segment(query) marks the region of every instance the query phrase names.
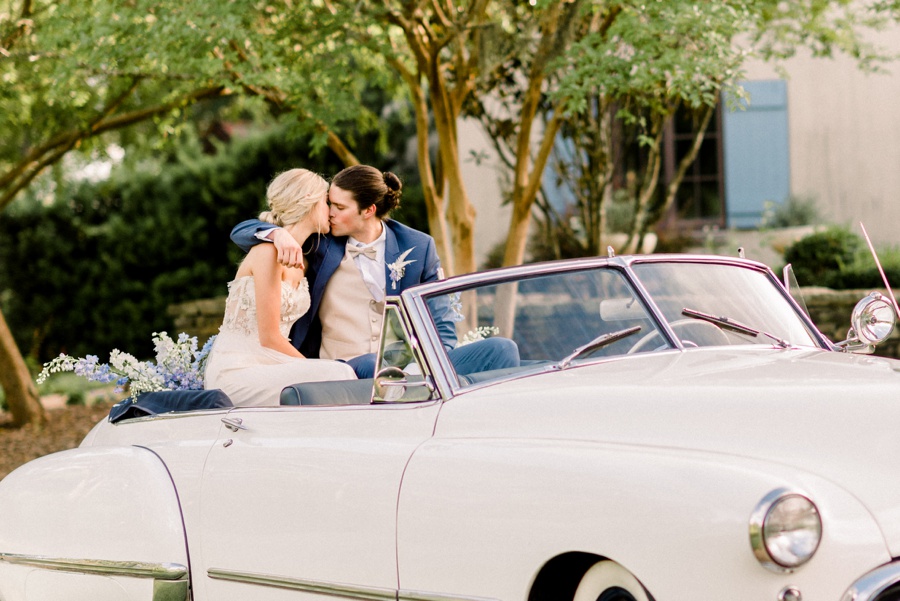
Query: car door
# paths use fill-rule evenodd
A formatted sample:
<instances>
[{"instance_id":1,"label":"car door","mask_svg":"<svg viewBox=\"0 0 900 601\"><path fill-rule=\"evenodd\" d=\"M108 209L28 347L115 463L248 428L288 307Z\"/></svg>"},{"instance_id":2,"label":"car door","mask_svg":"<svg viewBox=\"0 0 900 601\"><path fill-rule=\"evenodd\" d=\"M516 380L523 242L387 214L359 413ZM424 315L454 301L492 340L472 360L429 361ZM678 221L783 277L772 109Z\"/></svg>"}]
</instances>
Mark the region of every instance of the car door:
<instances>
[{"instance_id":1,"label":"car door","mask_svg":"<svg viewBox=\"0 0 900 601\"><path fill-rule=\"evenodd\" d=\"M234 432L227 430L212 448L203 472L201 491L201 545L192 558L196 599L245 600L345 598L394 599L397 591L396 518L399 486L407 463L415 449L432 435L440 401L329 407L308 406L234 409L227 418L239 421L242 428Z\"/></svg>"}]
</instances>

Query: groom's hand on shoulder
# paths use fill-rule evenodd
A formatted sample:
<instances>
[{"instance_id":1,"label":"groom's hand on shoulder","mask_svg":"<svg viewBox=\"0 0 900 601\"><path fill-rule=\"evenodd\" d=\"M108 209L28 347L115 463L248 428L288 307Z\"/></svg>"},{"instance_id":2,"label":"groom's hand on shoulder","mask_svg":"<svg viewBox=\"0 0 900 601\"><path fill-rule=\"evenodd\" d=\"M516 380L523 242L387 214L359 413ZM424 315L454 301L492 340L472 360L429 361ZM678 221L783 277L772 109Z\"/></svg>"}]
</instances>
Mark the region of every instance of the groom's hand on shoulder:
<instances>
[{"instance_id":1,"label":"groom's hand on shoulder","mask_svg":"<svg viewBox=\"0 0 900 601\"><path fill-rule=\"evenodd\" d=\"M269 237L272 240L277 252L277 261L286 267L293 268L300 268L304 267L303 258L303 251L301 245L296 241L292 235L282 228L275 228Z\"/></svg>"}]
</instances>

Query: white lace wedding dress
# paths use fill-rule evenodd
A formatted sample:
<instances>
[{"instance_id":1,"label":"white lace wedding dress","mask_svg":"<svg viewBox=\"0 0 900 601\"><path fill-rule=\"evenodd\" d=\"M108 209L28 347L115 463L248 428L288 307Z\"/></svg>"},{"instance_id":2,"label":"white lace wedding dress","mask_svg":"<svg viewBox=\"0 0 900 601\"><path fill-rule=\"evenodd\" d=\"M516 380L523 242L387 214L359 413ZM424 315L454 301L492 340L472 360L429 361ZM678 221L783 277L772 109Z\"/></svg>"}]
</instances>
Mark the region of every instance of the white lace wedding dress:
<instances>
[{"instance_id":1,"label":"white lace wedding dress","mask_svg":"<svg viewBox=\"0 0 900 601\"><path fill-rule=\"evenodd\" d=\"M207 361L205 373L205 389L223 389L236 406L253 406L278 405L281 391L285 386L303 382L356 379L356 375L349 365L333 360L296 358L262 346L259 341L253 276L244 276L229 283L224 320ZM304 277L297 289L287 282L282 282L280 331L287 338L294 322L310 309L310 296L307 281Z\"/></svg>"}]
</instances>

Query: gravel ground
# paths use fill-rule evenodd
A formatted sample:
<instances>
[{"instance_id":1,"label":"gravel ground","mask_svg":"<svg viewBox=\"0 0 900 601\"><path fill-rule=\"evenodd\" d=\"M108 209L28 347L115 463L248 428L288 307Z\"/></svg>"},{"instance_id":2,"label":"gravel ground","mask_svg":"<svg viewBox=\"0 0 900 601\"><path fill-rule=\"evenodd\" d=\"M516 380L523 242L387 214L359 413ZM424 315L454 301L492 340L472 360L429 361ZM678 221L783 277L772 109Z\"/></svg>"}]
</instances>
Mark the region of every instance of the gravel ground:
<instances>
[{"instance_id":1,"label":"gravel ground","mask_svg":"<svg viewBox=\"0 0 900 601\"><path fill-rule=\"evenodd\" d=\"M112 403L102 402L89 406L65 405L47 410L48 423L40 429L29 426L17 429L10 427L11 417L8 413L0 412L0 478L4 477L18 466L35 458L58 451L76 447L93 426L107 415Z\"/></svg>"}]
</instances>

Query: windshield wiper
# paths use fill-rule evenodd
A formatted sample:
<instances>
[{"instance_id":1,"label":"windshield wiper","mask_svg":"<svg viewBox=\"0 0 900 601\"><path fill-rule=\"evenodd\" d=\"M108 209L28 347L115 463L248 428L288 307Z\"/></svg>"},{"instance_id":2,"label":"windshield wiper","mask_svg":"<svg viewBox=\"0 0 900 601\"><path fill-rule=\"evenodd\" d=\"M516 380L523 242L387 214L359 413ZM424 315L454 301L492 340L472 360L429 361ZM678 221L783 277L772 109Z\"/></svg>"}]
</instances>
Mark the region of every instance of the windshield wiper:
<instances>
[{"instance_id":1,"label":"windshield wiper","mask_svg":"<svg viewBox=\"0 0 900 601\"><path fill-rule=\"evenodd\" d=\"M564 369L568 367L571 362L583 355L588 354L603 347L630 336L642 330L642 326L634 326L629 328L601 335L587 343L577 348L569 355L561 360L556 366L559 369Z\"/></svg>"},{"instance_id":2,"label":"windshield wiper","mask_svg":"<svg viewBox=\"0 0 900 601\"><path fill-rule=\"evenodd\" d=\"M712 323L722 328L742 334L754 337L754 338L761 334L771 339L781 348L789 348L790 344L786 341L770 333L754 329L750 327L725 316L715 316L691 309L683 308L682 313L683 315Z\"/></svg>"}]
</instances>

